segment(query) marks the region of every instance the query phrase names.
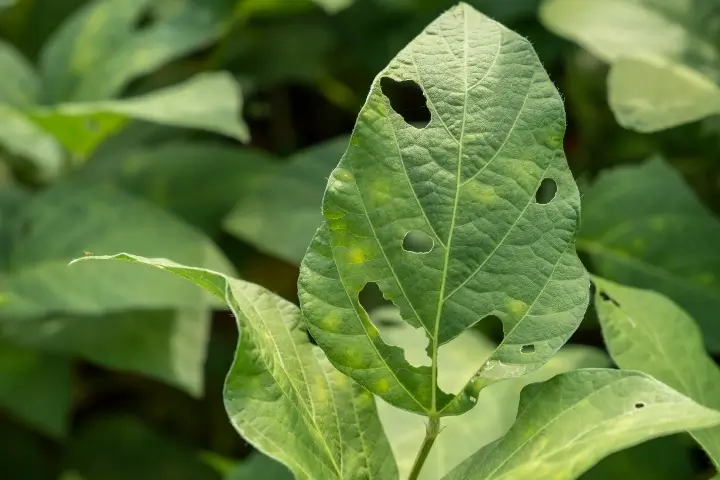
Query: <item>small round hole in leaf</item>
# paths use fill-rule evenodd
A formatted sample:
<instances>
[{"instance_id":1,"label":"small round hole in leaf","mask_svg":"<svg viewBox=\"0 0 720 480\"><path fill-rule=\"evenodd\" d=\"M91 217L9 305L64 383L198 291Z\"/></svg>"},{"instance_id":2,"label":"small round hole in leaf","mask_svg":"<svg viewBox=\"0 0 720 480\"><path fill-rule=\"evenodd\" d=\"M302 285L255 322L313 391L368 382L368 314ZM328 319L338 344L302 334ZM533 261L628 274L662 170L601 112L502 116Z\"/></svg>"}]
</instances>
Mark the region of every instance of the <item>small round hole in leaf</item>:
<instances>
[{"instance_id":1,"label":"small round hole in leaf","mask_svg":"<svg viewBox=\"0 0 720 480\"><path fill-rule=\"evenodd\" d=\"M528 344L530 345L523 345L521 348L521 353L525 354L534 353L535 351L535 346L532 344Z\"/></svg>"},{"instance_id":2,"label":"small round hole in leaf","mask_svg":"<svg viewBox=\"0 0 720 480\"><path fill-rule=\"evenodd\" d=\"M557 192L557 183L553 179L549 178L542 179L542 181L536 193L536 202L540 204L547 204L554 199Z\"/></svg>"},{"instance_id":3,"label":"small round hole in leaf","mask_svg":"<svg viewBox=\"0 0 720 480\"><path fill-rule=\"evenodd\" d=\"M635 408L637 409L641 409L645 407L647 405L643 402L636 402L634 405Z\"/></svg>"},{"instance_id":4,"label":"small round hole in leaf","mask_svg":"<svg viewBox=\"0 0 720 480\"><path fill-rule=\"evenodd\" d=\"M434 241L431 236L421 231L413 230L406 234L403 240L402 248L406 251L414 253L429 253L434 246Z\"/></svg>"},{"instance_id":5,"label":"small round hole in leaf","mask_svg":"<svg viewBox=\"0 0 720 480\"><path fill-rule=\"evenodd\" d=\"M380 84L382 92L389 100L392 108L396 113L402 116L407 123L417 128L424 128L430 122L431 118L430 110L428 109L425 96L421 87L415 82L410 80L402 81L397 81L388 77L381 77Z\"/></svg>"}]
</instances>

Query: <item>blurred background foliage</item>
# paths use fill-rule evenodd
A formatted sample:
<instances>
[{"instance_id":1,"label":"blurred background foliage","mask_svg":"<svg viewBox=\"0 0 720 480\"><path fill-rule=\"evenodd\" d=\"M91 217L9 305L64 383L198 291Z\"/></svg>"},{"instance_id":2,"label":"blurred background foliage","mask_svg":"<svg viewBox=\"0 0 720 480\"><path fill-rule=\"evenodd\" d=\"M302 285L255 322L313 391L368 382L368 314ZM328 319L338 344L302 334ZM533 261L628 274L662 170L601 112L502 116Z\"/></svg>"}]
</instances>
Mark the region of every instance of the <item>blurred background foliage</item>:
<instances>
[{"instance_id":1,"label":"blurred background foliage","mask_svg":"<svg viewBox=\"0 0 720 480\"><path fill-rule=\"evenodd\" d=\"M320 220L320 202L328 175L341 156L372 79L407 42L454 0L1 0L0 5L0 407L0 477L7 479L211 479L290 478L284 468L258 453L234 432L223 409L222 386L237 340L236 324L223 307L182 281L148 268L118 264L66 265L74 257L125 251L233 273L296 301L297 266ZM528 37L565 99L568 119L565 143L568 161L583 191L583 225L577 245L589 270L622 283L659 290L685 307L700 322L710 353L720 354L720 161L720 8L711 0L468 0L475 8ZM707 478L713 470L686 434L653 441L611 456L586 474L586 478ZM480 401L470 430L458 424L436 456L451 456L471 438L488 443L511 424L521 383L508 383ZM593 310L557 361L524 383L578 366L607 364ZM448 362L454 372L480 364L482 354L501 334L495 325L481 325L474 341ZM401 465L406 445L395 437L414 420L381 408L381 415ZM425 105L399 92L407 117L421 116ZM363 303L370 309L384 302L370 291Z\"/></svg>"}]
</instances>

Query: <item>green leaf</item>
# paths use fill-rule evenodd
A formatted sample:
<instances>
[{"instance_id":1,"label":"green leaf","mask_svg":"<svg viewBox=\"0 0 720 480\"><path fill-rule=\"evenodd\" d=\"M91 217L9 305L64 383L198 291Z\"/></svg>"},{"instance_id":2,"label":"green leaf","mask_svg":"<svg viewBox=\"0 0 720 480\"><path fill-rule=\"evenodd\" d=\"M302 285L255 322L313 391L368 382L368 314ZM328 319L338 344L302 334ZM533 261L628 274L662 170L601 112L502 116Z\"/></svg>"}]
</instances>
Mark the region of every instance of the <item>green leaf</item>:
<instances>
[{"instance_id":1,"label":"green leaf","mask_svg":"<svg viewBox=\"0 0 720 480\"><path fill-rule=\"evenodd\" d=\"M717 91L720 78L720 50L714 39L715 31L716 3L712 0L682 0L675 2L660 0L545 0L540 10L540 17L547 28L558 34L579 44L603 60L613 65L609 79L610 102L617 119L623 126L644 132L656 131L699 119L707 115L718 113L720 97L716 95L707 103L708 96L713 90Z\"/></svg>"},{"instance_id":2,"label":"green leaf","mask_svg":"<svg viewBox=\"0 0 720 480\"><path fill-rule=\"evenodd\" d=\"M652 132L695 121L711 115L720 114L720 86L708 77L681 64L659 59L648 58L642 59L621 59L615 63L609 78L609 103L618 121L622 126L644 132ZM653 82L637 82L641 78L652 78Z\"/></svg>"},{"instance_id":3,"label":"green leaf","mask_svg":"<svg viewBox=\"0 0 720 480\"><path fill-rule=\"evenodd\" d=\"M138 23L154 4L152 0L97 0L80 9L58 29L57 33L49 40L41 56L41 64L46 103L56 103L67 101L83 102L109 99L118 95L129 82L140 76L151 72L173 60L180 58L213 42L222 32L223 21L214 7L214 2L182 2L179 9L161 19L157 19L142 28L137 27Z\"/></svg>"},{"instance_id":4,"label":"green leaf","mask_svg":"<svg viewBox=\"0 0 720 480\"><path fill-rule=\"evenodd\" d=\"M598 369L585 369L559 375L543 383L527 386L522 393L517 421L503 438L479 451L455 469L446 479L482 480L525 478L576 478L590 467L609 454L653 438L683 431L710 427L720 424L720 413L702 406L649 376L639 372Z\"/></svg>"},{"instance_id":5,"label":"green leaf","mask_svg":"<svg viewBox=\"0 0 720 480\"><path fill-rule=\"evenodd\" d=\"M3 79L0 85L0 104L18 108L26 107L32 105L37 101L39 90L39 79L33 67L22 54L15 49L11 44L0 41L0 69L3 73Z\"/></svg>"},{"instance_id":6,"label":"green leaf","mask_svg":"<svg viewBox=\"0 0 720 480\"><path fill-rule=\"evenodd\" d=\"M0 345L0 407L8 410L29 425L52 437L63 437L67 431L71 391L71 362L66 358L53 355L46 355L30 350L13 346L3 341Z\"/></svg>"},{"instance_id":7,"label":"green leaf","mask_svg":"<svg viewBox=\"0 0 720 480\"><path fill-rule=\"evenodd\" d=\"M208 466L204 464L191 448L151 430L146 426L131 417L117 416L100 417L80 429L69 444L66 462L82 480L125 480L129 479L146 480L219 480L219 476Z\"/></svg>"},{"instance_id":8,"label":"green leaf","mask_svg":"<svg viewBox=\"0 0 720 480\"><path fill-rule=\"evenodd\" d=\"M427 415L457 415L472 408L481 389L494 381L523 375L541 367L558 350L577 327L587 306L589 279L573 248L581 201L562 149L565 120L562 101L528 41L462 3L444 14L414 40L377 76L358 118L347 152L331 175L324 199L323 212L327 223L317 233L302 263L298 294L311 333L335 367L395 407ZM507 336L459 392L448 393L437 387L437 349L483 319L494 315L501 319ZM384 343L358 302L358 293L372 281L399 307L404 321L427 332L430 367L410 365L399 348ZM394 109L382 86L391 82L413 81L423 90L432 119L423 129L409 124ZM423 254L406 251L402 245L409 232L426 239L432 250ZM536 193L545 186L558 188L554 196L536 201Z\"/></svg>"},{"instance_id":9,"label":"green leaf","mask_svg":"<svg viewBox=\"0 0 720 480\"><path fill-rule=\"evenodd\" d=\"M240 333L239 346L225 384L225 407L234 426L243 437L260 451L284 464L300 479L363 477L382 479L396 479L397 472L390 448L377 415L372 395L335 370L319 348L313 345L303 327L303 320L297 307L261 287L208 270L188 267L163 259L152 259L126 254L112 256L79 258L76 262L95 259L115 259L146 264L188 279L214 295L225 300L237 318Z\"/></svg>"},{"instance_id":10,"label":"green leaf","mask_svg":"<svg viewBox=\"0 0 720 480\"><path fill-rule=\"evenodd\" d=\"M156 205L179 216L189 223L209 233L215 234L239 198L251 196L257 185L261 184L274 164L270 156L254 149L242 149L213 142L190 142L176 141L151 148L127 149L93 157L78 173L80 178L89 182L113 184L144 198ZM309 243L312 233L306 236ZM287 196L293 192L286 191Z\"/></svg>"},{"instance_id":11,"label":"green leaf","mask_svg":"<svg viewBox=\"0 0 720 480\"><path fill-rule=\"evenodd\" d=\"M493 384L480 393L476 407L464 415L449 417L443 420L442 429L425 463L419 478L428 480L441 478L453 468L479 449L500 437L509 429L515 420L521 389L526 384L543 381L559 373L583 367L607 367L610 361L602 351L590 347L569 345L564 347L541 368L525 376ZM400 478L407 478L425 433L427 421L426 417L398 409L378 399L377 406L381 421L390 441L400 472ZM496 345L478 332L469 331L442 348L439 357L439 384L445 388L451 389L463 386L466 379L474 373L475 367L469 359L490 357ZM397 345L406 345L413 332L412 327L402 322L396 312L391 317L376 310L370 315L374 323L392 321L392 325L380 331L383 339Z\"/></svg>"},{"instance_id":12,"label":"green leaf","mask_svg":"<svg viewBox=\"0 0 720 480\"><path fill-rule=\"evenodd\" d=\"M51 315L98 315L134 309L197 309L209 305L208 296L184 282L148 268L141 272L127 264L84 264L72 269L67 268L68 261L86 252L98 254L110 253L126 247L155 257L162 251L182 260L228 272L233 271L222 254L209 239L168 214L136 198L109 187L94 186L77 181L59 184L35 196L24 209L15 223L13 231L13 250L10 256L9 272L0 290L4 295L4 301L0 308L0 322L21 322L25 319Z\"/></svg>"},{"instance_id":13,"label":"green leaf","mask_svg":"<svg viewBox=\"0 0 720 480\"><path fill-rule=\"evenodd\" d=\"M255 453L237 465L225 478L225 480L256 480L262 478L276 480L292 480L294 477L283 465L264 455Z\"/></svg>"},{"instance_id":14,"label":"green leaf","mask_svg":"<svg viewBox=\"0 0 720 480\"><path fill-rule=\"evenodd\" d=\"M660 159L654 158L641 165L623 167L601 173L594 185L587 190L583 198L583 219L577 247L590 254L596 273L614 281L636 287L655 290L675 300L699 322L709 349L714 352L720 351L720 326L717 321L716 313L720 307L720 260L717 255L717 238L720 238L720 222L701 204L678 174Z\"/></svg>"},{"instance_id":15,"label":"green leaf","mask_svg":"<svg viewBox=\"0 0 720 480\"><path fill-rule=\"evenodd\" d=\"M27 117L25 113L10 106L0 104L0 121L3 127L0 131L0 145L11 154L19 157L29 162L41 182L48 182L57 178L60 173L65 162L65 155L62 147L57 140L40 126Z\"/></svg>"},{"instance_id":16,"label":"green leaf","mask_svg":"<svg viewBox=\"0 0 720 480\"><path fill-rule=\"evenodd\" d=\"M10 232L12 249L9 254L8 271L0 283L0 334L16 343L39 349L79 356L112 368L137 371L165 381L196 395L202 393L203 369L211 307L222 304L184 282L148 268L143 272L129 265L117 264L80 265L75 268L67 268L68 261L84 252L108 253L127 247L152 255L168 252L177 258L229 272L233 270L222 254L209 239L168 214L138 199L110 188L79 182L60 183L35 196L23 209Z\"/></svg>"},{"instance_id":17,"label":"green leaf","mask_svg":"<svg viewBox=\"0 0 720 480\"><path fill-rule=\"evenodd\" d=\"M180 84L128 99L63 104L31 111L30 116L46 130L51 133L69 150L76 155L86 157L107 137L120 129L131 119L140 120L179 127L194 128L222 134L243 141L249 140L248 128L240 119L242 104L239 88L230 74L224 72L200 74Z\"/></svg>"},{"instance_id":18,"label":"green leaf","mask_svg":"<svg viewBox=\"0 0 720 480\"><path fill-rule=\"evenodd\" d=\"M204 389L204 370L211 323L211 313L209 309L203 310L157 310L122 312L113 314L93 316L56 316L0 325L0 331L6 339L16 344L44 351L76 356L113 370L136 372L154 378L181 389L196 397L202 396Z\"/></svg>"},{"instance_id":19,"label":"green leaf","mask_svg":"<svg viewBox=\"0 0 720 480\"><path fill-rule=\"evenodd\" d=\"M613 359L620 368L643 371L702 404L715 409L720 408L720 370L713 360L705 353L701 333L692 318L675 303L661 295L649 290L641 290L620 285L595 276L592 280L596 287L595 306L601 323L604 340ZM707 452L716 467L720 468L720 426L691 433Z\"/></svg>"},{"instance_id":20,"label":"green leaf","mask_svg":"<svg viewBox=\"0 0 720 480\"><path fill-rule=\"evenodd\" d=\"M322 222L322 215L318 206L322 201L323 191L329 175L348 146L348 137L341 137L304 150L294 155L288 160L288 164L276 169L276 173L263 182L257 184L243 195L224 223L225 229L234 235L254 245L263 251L295 264L299 264L317 228Z\"/></svg>"}]
</instances>

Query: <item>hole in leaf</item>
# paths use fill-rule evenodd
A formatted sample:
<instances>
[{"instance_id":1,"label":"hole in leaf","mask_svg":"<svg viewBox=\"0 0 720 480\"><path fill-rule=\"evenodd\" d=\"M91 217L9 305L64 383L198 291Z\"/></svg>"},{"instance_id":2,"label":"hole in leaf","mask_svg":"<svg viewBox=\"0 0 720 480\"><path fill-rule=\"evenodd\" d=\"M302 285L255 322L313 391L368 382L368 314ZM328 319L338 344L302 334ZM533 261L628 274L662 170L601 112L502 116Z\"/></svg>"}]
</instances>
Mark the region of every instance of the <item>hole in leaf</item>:
<instances>
[{"instance_id":1,"label":"hole in leaf","mask_svg":"<svg viewBox=\"0 0 720 480\"><path fill-rule=\"evenodd\" d=\"M542 179L542 181L536 193L536 202L539 204L547 204L554 199L557 192L557 184L553 179L549 178Z\"/></svg>"},{"instance_id":2,"label":"hole in leaf","mask_svg":"<svg viewBox=\"0 0 720 480\"><path fill-rule=\"evenodd\" d=\"M397 113L402 116L407 123L418 128L424 128L431 121L431 115L426 103L426 99L422 89L416 82L409 80L399 82L387 77L382 77L380 81L381 90L385 96L389 99L392 109Z\"/></svg>"},{"instance_id":3,"label":"hole in leaf","mask_svg":"<svg viewBox=\"0 0 720 480\"><path fill-rule=\"evenodd\" d=\"M368 314L371 321L378 331L382 340L387 344L401 348L404 352L405 359L413 366L431 366L432 362L426 351L429 341L424 328L415 328L402 319L399 310L391 301L384 299L381 290L375 282L369 282L364 286L359 295L360 304Z\"/></svg>"},{"instance_id":4,"label":"hole in leaf","mask_svg":"<svg viewBox=\"0 0 720 480\"><path fill-rule=\"evenodd\" d=\"M504 326L502 320L498 317L494 315L488 315L479 321L474 328L480 331L488 338L498 343L504 339Z\"/></svg>"},{"instance_id":5,"label":"hole in leaf","mask_svg":"<svg viewBox=\"0 0 720 480\"><path fill-rule=\"evenodd\" d=\"M521 348L521 353L526 354L534 353L535 351L535 346L532 344L528 344L530 345L523 345Z\"/></svg>"},{"instance_id":6,"label":"hole in leaf","mask_svg":"<svg viewBox=\"0 0 720 480\"><path fill-rule=\"evenodd\" d=\"M609 296L606 292L602 291L600 291L600 296L603 301L609 302L616 306L616 307L620 307L620 305L616 300Z\"/></svg>"},{"instance_id":7,"label":"hole in leaf","mask_svg":"<svg viewBox=\"0 0 720 480\"><path fill-rule=\"evenodd\" d=\"M484 363L493 353L497 344L475 329L468 329L447 343L438 348L438 385L444 392L459 392L473 377ZM470 398L474 401L472 395Z\"/></svg>"},{"instance_id":8,"label":"hole in leaf","mask_svg":"<svg viewBox=\"0 0 720 480\"><path fill-rule=\"evenodd\" d=\"M634 407L637 409L641 409L645 407L647 405L643 402L638 402L634 404Z\"/></svg>"},{"instance_id":9,"label":"hole in leaf","mask_svg":"<svg viewBox=\"0 0 720 480\"><path fill-rule=\"evenodd\" d=\"M406 251L414 253L429 253L434 246L434 241L431 236L421 231L414 230L407 233L404 238L402 248Z\"/></svg>"}]
</instances>

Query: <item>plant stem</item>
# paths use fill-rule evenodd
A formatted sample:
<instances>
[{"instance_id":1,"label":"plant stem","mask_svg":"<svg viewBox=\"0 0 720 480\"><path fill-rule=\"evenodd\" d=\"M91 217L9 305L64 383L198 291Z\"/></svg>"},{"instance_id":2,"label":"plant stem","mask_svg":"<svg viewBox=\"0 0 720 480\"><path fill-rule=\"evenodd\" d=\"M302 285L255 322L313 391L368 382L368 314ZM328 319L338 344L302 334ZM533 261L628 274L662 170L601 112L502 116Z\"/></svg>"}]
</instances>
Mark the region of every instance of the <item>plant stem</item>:
<instances>
[{"instance_id":1,"label":"plant stem","mask_svg":"<svg viewBox=\"0 0 720 480\"><path fill-rule=\"evenodd\" d=\"M407 480L417 480L430 451L440 431L440 417L430 416L429 418L429 422L426 429L426 434L420 449L415 460L410 474Z\"/></svg>"}]
</instances>

